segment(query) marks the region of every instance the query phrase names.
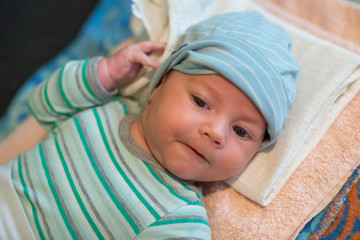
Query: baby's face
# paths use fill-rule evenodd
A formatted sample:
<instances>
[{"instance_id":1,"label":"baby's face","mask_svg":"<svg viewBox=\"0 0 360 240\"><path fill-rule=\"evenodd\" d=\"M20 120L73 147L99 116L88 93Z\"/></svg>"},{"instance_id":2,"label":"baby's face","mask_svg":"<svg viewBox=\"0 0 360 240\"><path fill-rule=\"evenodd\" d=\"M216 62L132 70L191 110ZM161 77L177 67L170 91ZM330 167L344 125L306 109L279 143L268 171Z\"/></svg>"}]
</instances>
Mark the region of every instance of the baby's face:
<instances>
[{"instance_id":1,"label":"baby's face","mask_svg":"<svg viewBox=\"0 0 360 240\"><path fill-rule=\"evenodd\" d=\"M175 71L171 71L161 85L155 89L149 99L150 103L145 109L139 122L132 125L132 133L136 141L147 150L152 153L161 165L177 177L187 180L200 181L212 181L226 179L238 173L252 158L262 143L267 124L257 107L239 88L225 78L219 75L190 75ZM144 138L139 140L136 136ZM134 134L134 130L139 134Z\"/></svg>"}]
</instances>

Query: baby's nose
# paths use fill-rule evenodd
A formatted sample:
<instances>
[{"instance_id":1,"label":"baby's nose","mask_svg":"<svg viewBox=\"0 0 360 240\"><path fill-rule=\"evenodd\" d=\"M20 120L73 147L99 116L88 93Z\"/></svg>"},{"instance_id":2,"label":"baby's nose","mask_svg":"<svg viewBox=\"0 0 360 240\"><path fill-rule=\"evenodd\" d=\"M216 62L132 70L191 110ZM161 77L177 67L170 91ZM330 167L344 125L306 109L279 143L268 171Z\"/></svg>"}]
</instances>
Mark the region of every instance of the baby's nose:
<instances>
[{"instance_id":1,"label":"baby's nose","mask_svg":"<svg viewBox=\"0 0 360 240\"><path fill-rule=\"evenodd\" d=\"M200 134L212 142L215 146L220 148L221 147L225 145L227 132L226 126L222 120L214 122L205 124L200 127Z\"/></svg>"}]
</instances>

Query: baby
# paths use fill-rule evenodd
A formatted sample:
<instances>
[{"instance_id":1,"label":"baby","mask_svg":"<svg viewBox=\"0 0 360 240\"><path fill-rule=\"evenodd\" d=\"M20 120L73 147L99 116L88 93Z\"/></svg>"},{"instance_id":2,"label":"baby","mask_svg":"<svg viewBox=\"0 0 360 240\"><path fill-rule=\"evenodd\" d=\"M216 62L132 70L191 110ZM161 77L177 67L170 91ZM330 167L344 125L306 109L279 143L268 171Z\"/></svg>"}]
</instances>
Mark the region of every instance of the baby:
<instances>
[{"instance_id":1,"label":"baby","mask_svg":"<svg viewBox=\"0 0 360 240\"><path fill-rule=\"evenodd\" d=\"M32 236L38 239L66 239L73 238L96 239L211 239L211 232L200 192L195 182L224 180L241 171L256 153L274 144L282 129L289 112L290 105L293 100L298 65L291 55L291 41L286 33L278 26L269 23L257 12L218 15L190 27L185 33L182 46L171 54L161 66L147 55L153 51L164 49L165 44L156 42L143 42L123 48L110 57L70 62L56 72L35 90L31 97L29 105L34 116L49 132L48 138L29 151L21 154L11 162L11 181L14 191L13 198L23 210L23 217ZM136 100L115 95L114 90L133 80L143 65L158 69L150 83L148 104L142 108Z\"/></svg>"}]
</instances>

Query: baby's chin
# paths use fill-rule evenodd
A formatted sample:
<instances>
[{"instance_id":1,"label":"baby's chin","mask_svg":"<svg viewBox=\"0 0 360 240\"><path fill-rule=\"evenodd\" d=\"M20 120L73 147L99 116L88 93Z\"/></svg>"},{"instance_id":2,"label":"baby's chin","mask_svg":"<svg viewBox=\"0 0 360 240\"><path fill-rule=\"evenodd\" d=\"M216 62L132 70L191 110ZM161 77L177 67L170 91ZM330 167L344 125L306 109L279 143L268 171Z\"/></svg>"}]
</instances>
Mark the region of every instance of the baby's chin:
<instances>
[{"instance_id":1,"label":"baby's chin","mask_svg":"<svg viewBox=\"0 0 360 240\"><path fill-rule=\"evenodd\" d=\"M201 175L197 174L197 175L181 172L183 173L175 172L171 172L172 174L181 179L186 181L193 182L207 182L222 181L227 179L235 175L236 174L231 175L221 176L211 176L204 174L205 175Z\"/></svg>"}]
</instances>

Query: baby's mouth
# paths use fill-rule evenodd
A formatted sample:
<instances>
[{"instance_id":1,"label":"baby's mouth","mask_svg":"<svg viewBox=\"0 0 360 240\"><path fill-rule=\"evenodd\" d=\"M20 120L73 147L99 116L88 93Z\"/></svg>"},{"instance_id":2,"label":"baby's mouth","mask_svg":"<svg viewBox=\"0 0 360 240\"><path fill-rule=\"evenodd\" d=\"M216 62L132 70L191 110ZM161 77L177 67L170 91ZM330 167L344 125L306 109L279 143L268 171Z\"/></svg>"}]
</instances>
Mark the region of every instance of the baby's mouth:
<instances>
[{"instance_id":1,"label":"baby's mouth","mask_svg":"<svg viewBox=\"0 0 360 240\"><path fill-rule=\"evenodd\" d=\"M204 160L207 161L207 159L200 153L195 149L188 145L187 145L195 154Z\"/></svg>"}]
</instances>

